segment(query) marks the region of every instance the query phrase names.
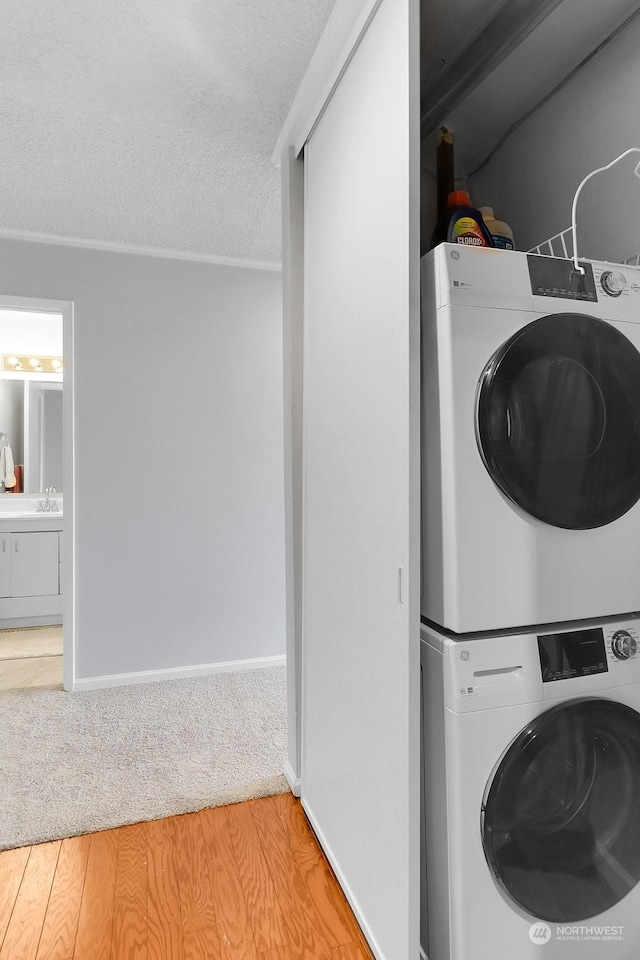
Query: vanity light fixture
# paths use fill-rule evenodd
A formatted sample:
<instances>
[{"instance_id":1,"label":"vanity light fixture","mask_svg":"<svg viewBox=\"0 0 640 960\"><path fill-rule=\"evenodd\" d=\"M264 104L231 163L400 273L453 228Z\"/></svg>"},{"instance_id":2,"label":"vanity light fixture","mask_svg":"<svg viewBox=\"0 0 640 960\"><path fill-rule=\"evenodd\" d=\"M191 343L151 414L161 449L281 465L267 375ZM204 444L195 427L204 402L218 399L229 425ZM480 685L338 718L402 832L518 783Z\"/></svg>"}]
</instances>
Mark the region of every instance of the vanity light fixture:
<instances>
[{"instance_id":1,"label":"vanity light fixture","mask_svg":"<svg viewBox=\"0 0 640 960\"><path fill-rule=\"evenodd\" d=\"M63 373L63 360L59 357L29 356L23 355L2 355L0 365L1 370L13 372L20 371L25 373L38 374L46 373L59 374Z\"/></svg>"}]
</instances>

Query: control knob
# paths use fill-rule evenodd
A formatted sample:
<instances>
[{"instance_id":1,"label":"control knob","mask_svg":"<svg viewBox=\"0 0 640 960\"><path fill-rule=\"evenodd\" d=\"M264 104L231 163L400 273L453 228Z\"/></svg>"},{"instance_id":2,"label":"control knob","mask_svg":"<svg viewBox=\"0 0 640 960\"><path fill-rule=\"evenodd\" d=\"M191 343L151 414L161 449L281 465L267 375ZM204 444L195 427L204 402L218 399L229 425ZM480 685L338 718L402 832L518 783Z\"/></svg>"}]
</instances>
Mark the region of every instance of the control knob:
<instances>
[{"instance_id":1,"label":"control knob","mask_svg":"<svg viewBox=\"0 0 640 960\"><path fill-rule=\"evenodd\" d=\"M620 660L627 660L636 655L637 651L637 644L635 639L625 630L619 630L614 633L611 643L613 655Z\"/></svg>"},{"instance_id":2,"label":"control knob","mask_svg":"<svg viewBox=\"0 0 640 960\"><path fill-rule=\"evenodd\" d=\"M601 276L600 281L602 288L606 294L612 297L619 297L623 292L626 285L626 279L624 275L617 271L604 271Z\"/></svg>"}]
</instances>

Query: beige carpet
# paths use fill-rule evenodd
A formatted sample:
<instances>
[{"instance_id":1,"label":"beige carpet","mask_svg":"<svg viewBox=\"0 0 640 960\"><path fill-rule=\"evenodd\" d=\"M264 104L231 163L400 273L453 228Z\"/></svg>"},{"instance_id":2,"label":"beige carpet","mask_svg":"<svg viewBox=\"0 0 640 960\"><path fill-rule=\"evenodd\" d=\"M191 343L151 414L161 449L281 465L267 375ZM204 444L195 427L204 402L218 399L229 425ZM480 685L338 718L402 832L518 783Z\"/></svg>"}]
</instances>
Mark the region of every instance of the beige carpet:
<instances>
[{"instance_id":1,"label":"beige carpet","mask_svg":"<svg viewBox=\"0 0 640 960\"><path fill-rule=\"evenodd\" d=\"M288 787L282 774L286 749L285 696L285 667L279 667L199 678L129 686L72 694L59 690L26 689L0 693L0 850L287 791Z\"/></svg>"}]
</instances>

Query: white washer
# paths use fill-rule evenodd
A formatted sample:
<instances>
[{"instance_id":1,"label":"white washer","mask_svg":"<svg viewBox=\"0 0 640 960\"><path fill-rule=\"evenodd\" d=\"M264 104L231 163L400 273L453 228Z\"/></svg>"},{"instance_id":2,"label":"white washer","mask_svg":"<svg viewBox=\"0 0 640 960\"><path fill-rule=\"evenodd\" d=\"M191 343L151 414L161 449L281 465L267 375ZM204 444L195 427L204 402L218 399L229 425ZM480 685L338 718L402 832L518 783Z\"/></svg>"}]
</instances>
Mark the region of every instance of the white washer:
<instances>
[{"instance_id":1,"label":"white washer","mask_svg":"<svg viewBox=\"0 0 640 960\"><path fill-rule=\"evenodd\" d=\"M423 460L423 618L457 633L620 615L640 609L640 269L584 261L585 276L574 273L572 261L442 244L422 260Z\"/></svg>"},{"instance_id":2,"label":"white washer","mask_svg":"<svg viewBox=\"0 0 640 960\"><path fill-rule=\"evenodd\" d=\"M640 619L583 624L537 634L486 636L469 640L444 636L429 628L422 628L423 738L423 851L422 954L434 960L637 960L640 937L640 662Z\"/></svg>"}]
</instances>

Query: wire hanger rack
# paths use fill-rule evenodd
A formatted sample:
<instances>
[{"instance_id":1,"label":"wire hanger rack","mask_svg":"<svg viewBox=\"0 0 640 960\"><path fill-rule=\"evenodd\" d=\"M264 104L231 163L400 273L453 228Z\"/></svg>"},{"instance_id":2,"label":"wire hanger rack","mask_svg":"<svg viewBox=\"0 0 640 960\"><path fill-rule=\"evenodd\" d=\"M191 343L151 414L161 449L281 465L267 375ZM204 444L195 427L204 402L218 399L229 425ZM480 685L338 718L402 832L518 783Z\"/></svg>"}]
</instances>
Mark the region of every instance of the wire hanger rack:
<instances>
[{"instance_id":1,"label":"wire hanger rack","mask_svg":"<svg viewBox=\"0 0 640 960\"><path fill-rule=\"evenodd\" d=\"M640 153L640 147L631 147L603 167L598 167L586 176L579 185L574 195L571 207L571 226L563 230L529 250L528 253L535 253L547 257L561 257L568 260L573 260L576 270L580 273L585 273L578 261L578 223L577 219L578 201L583 187L597 174L611 169L615 164L634 153ZM631 267L640 266L640 251L615 262L625 264ZM640 177L640 162L633 172L635 177ZM562 253L556 253L557 248L561 249Z\"/></svg>"},{"instance_id":2,"label":"wire hanger rack","mask_svg":"<svg viewBox=\"0 0 640 960\"><path fill-rule=\"evenodd\" d=\"M577 271L584 273L583 268L579 264L578 258L577 223L577 203L583 188L589 180L597 174L608 170L621 160L632 154L640 154L640 147L631 147L618 156L609 163L592 171L581 181L574 195L572 206L572 219L571 226L557 234L528 251L532 254L568 259L573 259ZM605 261L632 266L640 266L640 251L619 261ZM640 178L640 163L638 163L634 171L634 175Z\"/></svg>"},{"instance_id":3,"label":"wire hanger rack","mask_svg":"<svg viewBox=\"0 0 640 960\"><path fill-rule=\"evenodd\" d=\"M574 249L572 237L572 227L569 227L526 252L543 256L566 259L574 259ZM603 261L624 265L640 267L640 251L625 258L614 261Z\"/></svg>"}]
</instances>

